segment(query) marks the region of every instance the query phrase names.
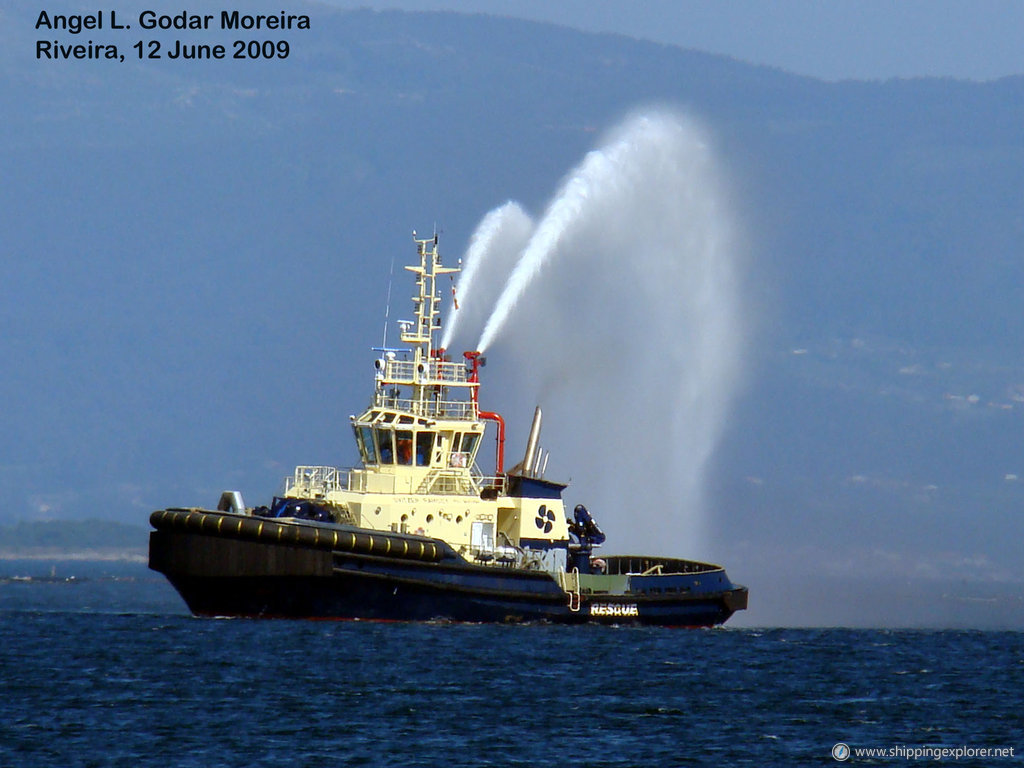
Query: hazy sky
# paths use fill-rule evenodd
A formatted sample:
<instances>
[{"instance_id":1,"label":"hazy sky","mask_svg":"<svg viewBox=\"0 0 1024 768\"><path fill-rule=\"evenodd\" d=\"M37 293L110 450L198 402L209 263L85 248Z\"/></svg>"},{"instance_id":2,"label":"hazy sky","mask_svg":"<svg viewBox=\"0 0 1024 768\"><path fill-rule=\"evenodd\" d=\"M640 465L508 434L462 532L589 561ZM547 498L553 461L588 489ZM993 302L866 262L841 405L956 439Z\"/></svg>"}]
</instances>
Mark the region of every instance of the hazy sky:
<instances>
[{"instance_id":1,"label":"hazy sky","mask_svg":"<svg viewBox=\"0 0 1024 768\"><path fill-rule=\"evenodd\" d=\"M590 31L613 32L733 57L823 79L883 79L892 77L947 76L964 79L987 80L1024 72L1024 2L1017 0L735 0L533 0L324 0L342 7L399 8L409 10L447 10L493 14L545 21Z\"/></svg>"}]
</instances>

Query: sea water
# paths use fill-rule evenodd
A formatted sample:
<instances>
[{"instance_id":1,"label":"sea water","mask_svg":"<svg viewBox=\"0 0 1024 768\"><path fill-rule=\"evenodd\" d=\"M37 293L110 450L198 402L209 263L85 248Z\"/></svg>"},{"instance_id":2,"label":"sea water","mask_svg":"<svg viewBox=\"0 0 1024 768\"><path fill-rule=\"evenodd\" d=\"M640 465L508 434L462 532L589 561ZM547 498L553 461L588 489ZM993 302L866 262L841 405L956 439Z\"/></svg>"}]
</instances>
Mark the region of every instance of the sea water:
<instances>
[{"instance_id":1,"label":"sea water","mask_svg":"<svg viewBox=\"0 0 1024 768\"><path fill-rule=\"evenodd\" d=\"M1014 757L947 759L958 765L1016 765L1024 752L1024 634L1012 632L762 629L679 630L627 628L196 619L188 616L171 587L141 564L61 563L57 579L75 573L75 580L50 582L0 580L0 766L449 766L777 766L834 764L833 745L894 750L894 757L851 757L851 764L897 765L911 762L898 751L918 748L1014 748ZM0 563L0 576L52 573L49 565Z\"/></svg>"}]
</instances>

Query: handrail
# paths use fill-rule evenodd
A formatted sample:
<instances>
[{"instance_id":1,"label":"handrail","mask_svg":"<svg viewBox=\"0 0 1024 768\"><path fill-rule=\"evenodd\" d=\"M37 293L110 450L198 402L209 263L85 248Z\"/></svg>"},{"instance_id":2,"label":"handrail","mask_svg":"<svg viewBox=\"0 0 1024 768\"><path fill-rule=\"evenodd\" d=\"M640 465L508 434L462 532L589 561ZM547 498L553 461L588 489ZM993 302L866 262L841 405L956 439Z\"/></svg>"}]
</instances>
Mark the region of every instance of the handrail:
<instances>
[{"instance_id":1,"label":"handrail","mask_svg":"<svg viewBox=\"0 0 1024 768\"><path fill-rule=\"evenodd\" d=\"M578 612L581 607L580 580L580 576L578 568L573 567L572 571L558 571L558 578L561 588L568 594L568 605L571 612Z\"/></svg>"},{"instance_id":2,"label":"handrail","mask_svg":"<svg viewBox=\"0 0 1024 768\"><path fill-rule=\"evenodd\" d=\"M385 383L415 383L429 385L433 384L452 385L468 385L476 383L468 381L468 376L465 366L461 363L438 361L423 362L418 365L413 361L407 360L390 359L385 361L383 379Z\"/></svg>"},{"instance_id":3,"label":"handrail","mask_svg":"<svg viewBox=\"0 0 1024 768\"><path fill-rule=\"evenodd\" d=\"M375 394L373 403L374 407L391 409L410 413L417 416L463 420L475 420L477 416L477 407L473 401L455 400L440 401L430 400L417 400L413 398L403 398L390 396L383 390L378 390Z\"/></svg>"},{"instance_id":4,"label":"handrail","mask_svg":"<svg viewBox=\"0 0 1024 768\"><path fill-rule=\"evenodd\" d=\"M326 466L297 466L292 475L285 478L285 494L297 492L309 497L313 497L341 490L343 486L342 475L347 473L334 467Z\"/></svg>"},{"instance_id":5,"label":"handrail","mask_svg":"<svg viewBox=\"0 0 1024 768\"><path fill-rule=\"evenodd\" d=\"M398 493L425 495L479 495L486 489L503 489L504 475L482 475L474 465L473 470L442 468L431 469L425 475L408 473L394 474L387 472L376 472L351 468L340 468L324 466L297 466L293 473L284 479L284 494L313 498L340 491L363 492Z\"/></svg>"}]
</instances>

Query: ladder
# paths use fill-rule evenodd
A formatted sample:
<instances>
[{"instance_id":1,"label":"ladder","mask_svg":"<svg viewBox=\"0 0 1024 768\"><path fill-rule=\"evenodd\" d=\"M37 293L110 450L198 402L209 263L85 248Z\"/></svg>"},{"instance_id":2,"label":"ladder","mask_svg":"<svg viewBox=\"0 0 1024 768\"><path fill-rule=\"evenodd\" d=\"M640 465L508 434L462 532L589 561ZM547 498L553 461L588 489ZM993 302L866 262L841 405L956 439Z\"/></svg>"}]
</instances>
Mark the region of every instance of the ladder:
<instances>
[{"instance_id":1,"label":"ladder","mask_svg":"<svg viewBox=\"0 0 1024 768\"><path fill-rule=\"evenodd\" d=\"M568 596L568 605L571 612L579 612L581 608L581 600L579 574L579 569L574 567L571 572L563 572L562 577L562 587Z\"/></svg>"}]
</instances>

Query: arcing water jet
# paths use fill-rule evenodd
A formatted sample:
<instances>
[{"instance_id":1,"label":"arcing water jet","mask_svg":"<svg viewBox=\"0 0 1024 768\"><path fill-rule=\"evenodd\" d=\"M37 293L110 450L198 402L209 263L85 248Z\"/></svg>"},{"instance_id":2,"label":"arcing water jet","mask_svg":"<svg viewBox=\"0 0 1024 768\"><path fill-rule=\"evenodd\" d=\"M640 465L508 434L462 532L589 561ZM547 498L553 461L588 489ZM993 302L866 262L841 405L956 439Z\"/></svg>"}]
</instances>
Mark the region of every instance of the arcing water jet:
<instances>
[{"instance_id":1,"label":"arcing water jet","mask_svg":"<svg viewBox=\"0 0 1024 768\"><path fill-rule=\"evenodd\" d=\"M703 479L707 462L718 442L739 374L742 336L736 270L737 246L729 203L706 133L690 120L664 111L630 118L568 175L510 274L492 270L490 260L482 260L474 291L486 282L492 291L504 284L476 348L483 350L500 343L503 355L493 356L490 379L505 390L501 398L526 414L540 401L551 416L544 444L553 452L559 475L572 476L574 492L585 495L608 529L619 529L615 537L636 544L670 545L678 539L702 547L705 528Z\"/></svg>"},{"instance_id":2,"label":"arcing water jet","mask_svg":"<svg viewBox=\"0 0 1024 768\"><path fill-rule=\"evenodd\" d=\"M495 299L496 286L485 283L477 290L476 279L486 259L488 271L492 273L501 273L511 268L511 261L518 253L533 227L533 221L517 202L510 200L487 213L475 230L462 260L463 269L456 287L441 342L442 348L449 348L457 330L464 325L479 327Z\"/></svg>"},{"instance_id":3,"label":"arcing water jet","mask_svg":"<svg viewBox=\"0 0 1024 768\"><path fill-rule=\"evenodd\" d=\"M650 127L647 118L641 118L637 126L612 145L589 153L580 166L571 173L550 205L509 278L482 333L476 349L485 351L510 315L516 303L550 257L561 240L573 227L581 225L588 211L588 203L594 195L608 190L615 185L616 177L635 142L641 139L640 133Z\"/></svg>"}]
</instances>

